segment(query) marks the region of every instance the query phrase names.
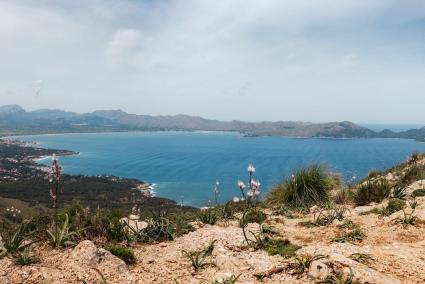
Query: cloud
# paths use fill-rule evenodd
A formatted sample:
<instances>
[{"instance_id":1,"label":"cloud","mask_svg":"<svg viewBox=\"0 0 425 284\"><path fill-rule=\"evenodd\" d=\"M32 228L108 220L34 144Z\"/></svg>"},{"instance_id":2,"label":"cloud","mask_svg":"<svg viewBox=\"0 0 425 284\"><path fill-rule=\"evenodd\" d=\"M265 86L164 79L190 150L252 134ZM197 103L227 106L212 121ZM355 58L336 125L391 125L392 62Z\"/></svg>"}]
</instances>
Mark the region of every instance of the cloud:
<instances>
[{"instance_id":1,"label":"cloud","mask_svg":"<svg viewBox=\"0 0 425 284\"><path fill-rule=\"evenodd\" d=\"M28 2L17 0L0 3L0 72L5 75L0 80L0 100L10 103L19 103L28 108L47 107L63 107L78 111L88 111L101 108L120 108L136 113L170 114L179 113L196 114L219 119L278 120L377 120L376 109L381 107L383 97L390 101L398 101L397 106L388 105L379 116L382 120L408 121L414 115L425 121L425 117L418 104L412 105L408 116L396 110L404 103L398 97L408 97L412 101L423 102L425 63L423 30L425 26L425 1L381 0L360 1L356 0L275 0L265 1L243 0L221 1L212 0L122 1L105 0ZM6 90L22 93L18 98L4 94ZM250 114L240 107L241 103L248 108L261 110ZM27 100L34 94L43 95L43 99ZM353 111L345 111L348 101ZM32 82L29 92L27 82Z\"/></svg>"},{"instance_id":2,"label":"cloud","mask_svg":"<svg viewBox=\"0 0 425 284\"><path fill-rule=\"evenodd\" d=\"M113 62L121 61L133 55L138 52L143 45L143 40L142 35L140 31L135 29L118 29L113 35L110 41L108 42L106 52L107 59Z\"/></svg>"}]
</instances>

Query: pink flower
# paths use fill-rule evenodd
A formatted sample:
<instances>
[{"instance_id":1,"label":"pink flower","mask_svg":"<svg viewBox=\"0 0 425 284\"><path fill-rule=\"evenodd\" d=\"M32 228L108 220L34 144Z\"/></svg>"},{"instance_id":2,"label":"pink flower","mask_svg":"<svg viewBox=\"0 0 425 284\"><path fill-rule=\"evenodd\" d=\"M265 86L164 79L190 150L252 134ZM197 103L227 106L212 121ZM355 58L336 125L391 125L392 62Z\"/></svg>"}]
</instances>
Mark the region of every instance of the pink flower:
<instances>
[{"instance_id":1,"label":"pink flower","mask_svg":"<svg viewBox=\"0 0 425 284\"><path fill-rule=\"evenodd\" d=\"M238 182L238 186L240 189L241 190L245 189L246 187L243 181L239 180Z\"/></svg>"},{"instance_id":2,"label":"pink flower","mask_svg":"<svg viewBox=\"0 0 425 284\"><path fill-rule=\"evenodd\" d=\"M251 162L248 166L247 171L252 174L253 173L255 172L255 168L253 164Z\"/></svg>"}]
</instances>

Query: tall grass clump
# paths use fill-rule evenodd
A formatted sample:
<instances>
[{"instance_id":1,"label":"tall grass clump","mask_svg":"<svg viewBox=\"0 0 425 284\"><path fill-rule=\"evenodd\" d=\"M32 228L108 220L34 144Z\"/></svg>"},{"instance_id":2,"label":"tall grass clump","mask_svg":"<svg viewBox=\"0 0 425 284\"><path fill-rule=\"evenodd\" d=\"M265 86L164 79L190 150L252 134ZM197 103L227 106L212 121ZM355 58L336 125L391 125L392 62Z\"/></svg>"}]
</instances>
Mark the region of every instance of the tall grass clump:
<instances>
[{"instance_id":1,"label":"tall grass clump","mask_svg":"<svg viewBox=\"0 0 425 284\"><path fill-rule=\"evenodd\" d=\"M386 179L382 178L374 181L368 181L360 185L355 195L355 205L360 206L366 205L372 202L380 203L386 198L390 197L391 191L391 187Z\"/></svg>"},{"instance_id":2,"label":"tall grass clump","mask_svg":"<svg viewBox=\"0 0 425 284\"><path fill-rule=\"evenodd\" d=\"M308 167L300 169L293 174L292 177L284 179L280 184L274 186L266 198L266 202L270 205L275 206L284 204L290 207L308 207L313 205L326 203L329 199L331 190L338 184L336 177L329 172L326 166L319 164L315 164Z\"/></svg>"}]
</instances>

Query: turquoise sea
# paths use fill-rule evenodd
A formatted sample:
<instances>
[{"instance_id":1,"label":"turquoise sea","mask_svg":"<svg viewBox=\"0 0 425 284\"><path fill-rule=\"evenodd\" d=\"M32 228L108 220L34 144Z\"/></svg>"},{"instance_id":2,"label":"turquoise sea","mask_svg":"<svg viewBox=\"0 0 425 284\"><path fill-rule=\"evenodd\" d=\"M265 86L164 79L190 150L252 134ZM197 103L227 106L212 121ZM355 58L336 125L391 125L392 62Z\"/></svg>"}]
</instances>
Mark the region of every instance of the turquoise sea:
<instances>
[{"instance_id":1,"label":"turquoise sea","mask_svg":"<svg viewBox=\"0 0 425 284\"><path fill-rule=\"evenodd\" d=\"M213 187L216 180L220 182L221 201L226 201L239 194L237 179L247 180L246 170L248 163L252 162L256 168L256 177L260 180L263 194L274 184L297 168L315 162L327 163L333 172L340 172L345 180L354 175L361 179L372 169L384 169L404 160L413 151L425 151L425 144L410 140L396 139L302 139L278 137L244 137L236 133L206 132L132 132L123 133L69 134L25 136L18 138L27 141L35 141L43 147L73 150L81 153L77 156L61 157L60 161L66 173L91 175L106 174L135 178L155 184L154 191L156 196L165 197L193 206L205 206L209 200L214 200ZM49 159L43 159L41 163L50 164Z\"/></svg>"}]
</instances>

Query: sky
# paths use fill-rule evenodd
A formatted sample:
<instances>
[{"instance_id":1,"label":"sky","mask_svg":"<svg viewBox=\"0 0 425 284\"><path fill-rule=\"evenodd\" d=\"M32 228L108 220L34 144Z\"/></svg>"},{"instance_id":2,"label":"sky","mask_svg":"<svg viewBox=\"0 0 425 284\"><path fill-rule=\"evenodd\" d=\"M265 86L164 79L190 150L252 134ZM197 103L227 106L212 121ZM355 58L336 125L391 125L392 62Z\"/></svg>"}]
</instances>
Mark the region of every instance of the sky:
<instances>
[{"instance_id":1,"label":"sky","mask_svg":"<svg viewBox=\"0 0 425 284\"><path fill-rule=\"evenodd\" d=\"M223 120L269 121L286 120L319 122L348 120L356 122L425 124L425 0L202 0L112 1L104 0L42 1L0 0L0 104L18 104L27 109L56 108L79 112L90 112L97 109L121 109L130 113L160 115L188 114Z\"/></svg>"}]
</instances>

